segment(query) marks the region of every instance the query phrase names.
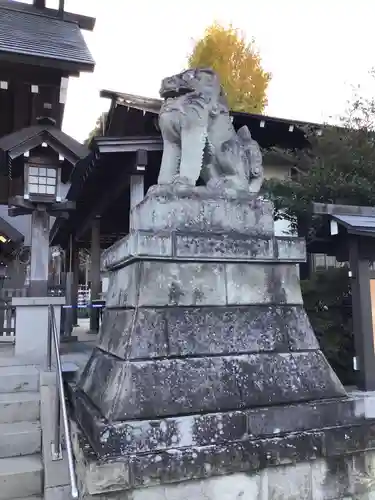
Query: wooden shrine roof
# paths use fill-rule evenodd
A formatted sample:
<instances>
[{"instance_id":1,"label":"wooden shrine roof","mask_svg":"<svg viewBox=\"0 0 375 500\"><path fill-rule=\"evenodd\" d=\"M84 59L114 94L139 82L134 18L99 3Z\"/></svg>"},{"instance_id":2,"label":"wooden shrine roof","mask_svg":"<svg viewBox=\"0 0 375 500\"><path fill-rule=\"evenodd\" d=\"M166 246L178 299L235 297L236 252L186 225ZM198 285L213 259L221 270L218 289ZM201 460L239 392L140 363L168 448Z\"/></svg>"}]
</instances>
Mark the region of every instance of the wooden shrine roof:
<instances>
[{"instance_id":1,"label":"wooden shrine roof","mask_svg":"<svg viewBox=\"0 0 375 500\"><path fill-rule=\"evenodd\" d=\"M0 61L7 61L25 63L59 68L68 71L93 71L95 63L83 37L79 24L66 17L54 17L43 10L29 5L25 10L22 3L0 0Z\"/></svg>"},{"instance_id":2,"label":"wooden shrine roof","mask_svg":"<svg viewBox=\"0 0 375 500\"><path fill-rule=\"evenodd\" d=\"M77 203L77 210L71 213L68 220L56 220L51 232L51 244L66 246L70 234L74 234L78 242L84 246L90 245L90 221L97 216L101 216L101 244L103 249L129 232L130 192L129 188L130 176L134 171L135 153L140 150L147 151L148 161L144 174L145 190L157 182L163 147L158 124L158 114L161 100L109 91L102 91L100 95L111 99L111 104L104 128L104 137L95 137L91 144L93 159L82 169L73 173L72 184L67 198ZM323 125L311 124L281 119L260 115L232 112L234 128L237 129L244 125L248 126L254 138L261 146L265 154L271 154L272 148L289 149L296 150L310 147L307 129L313 133L321 129Z\"/></svg>"},{"instance_id":3,"label":"wooden shrine roof","mask_svg":"<svg viewBox=\"0 0 375 500\"><path fill-rule=\"evenodd\" d=\"M231 111L234 126L236 130L245 125L249 128L253 137L262 148L278 147L284 149L301 149L311 146L307 132L312 133L322 130L322 125L294 120L241 112ZM162 100L157 98L152 98L107 90L101 90L100 97L111 99L111 104L105 126L105 136L133 135L140 127L139 122L144 128L143 132L147 135L158 134L157 125L157 116L159 112ZM129 133L127 126L131 127L133 132ZM128 116L130 111L132 118Z\"/></svg>"},{"instance_id":4,"label":"wooden shrine roof","mask_svg":"<svg viewBox=\"0 0 375 500\"><path fill-rule=\"evenodd\" d=\"M87 147L77 141L54 126L48 125L33 125L4 136L0 138L0 154L6 154L9 158L13 159L30 150L46 142L57 152L74 164L89 157L90 153ZM5 161L5 165L0 164L0 169L8 164Z\"/></svg>"}]
</instances>

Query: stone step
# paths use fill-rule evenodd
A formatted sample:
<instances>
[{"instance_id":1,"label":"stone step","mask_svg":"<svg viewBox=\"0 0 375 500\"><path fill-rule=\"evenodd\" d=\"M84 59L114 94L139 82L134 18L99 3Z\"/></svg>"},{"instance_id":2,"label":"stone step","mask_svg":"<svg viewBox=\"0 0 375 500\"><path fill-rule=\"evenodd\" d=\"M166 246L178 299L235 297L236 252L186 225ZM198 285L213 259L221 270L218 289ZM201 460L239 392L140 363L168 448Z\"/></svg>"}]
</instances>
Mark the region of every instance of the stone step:
<instances>
[{"instance_id":1,"label":"stone step","mask_svg":"<svg viewBox=\"0 0 375 500\"><path fill-rule=\"evenodd\" d=\"M39 422L27 422L23 421L20 422L0 424L0 458L21 456L24 455L32 455L41 452L41 430Z\"/></svg>"},{"instance_id":2,"label":"stone step","mask_svg":"<svg viewBox=\"0 0 375 500\"><path fill-rule=\"evenodd\" d=\"M31 422L37 422L40 417L40 397L39 393L29 392L21 392L17 393L4 393L0 394L0 423L10 423L26 421Z\"/></svg>"},{"instance_id":3,"label":"stone step","mask_svg":"<svg viewBox=\"0 0 375 500\"><path fill-rule=\"evenodd\" d=\"M34 495L30 496L21 498L13 499L11 500L45 500L44 498L39 495Z\"/></svg>"},{"instance_id":4,"label":"stone step","mask_svg":"<svg viewBox=\"0 0 375 500\"><path fill-rule=\"evenodd\" d=\"M0 366L0 393L23 392L34 392L39 390L39 371L33 366L24 366Z\"/></svg>"},{"instance_id":5,"label":"stone step","mask_svg":"<svg viewBox=\"0 0 375 500\"><path fill-rule=\"evenodd\" d=\"M0 500L20 499L38 495L42 496L42 478L43 466L39 455L33 455L24 457L4 458L0 459Z\"/></svg>"},{"instance_id":6,"label":"stone step","mask_svg":"<svg viewBox=\"0 0 375 500\"><path fill-rule=\"evenodd\" d=\"M45 500L39 495L33 495L30 497L16 498L12 498L12 500Z\"/></svg>"}]
</instances>

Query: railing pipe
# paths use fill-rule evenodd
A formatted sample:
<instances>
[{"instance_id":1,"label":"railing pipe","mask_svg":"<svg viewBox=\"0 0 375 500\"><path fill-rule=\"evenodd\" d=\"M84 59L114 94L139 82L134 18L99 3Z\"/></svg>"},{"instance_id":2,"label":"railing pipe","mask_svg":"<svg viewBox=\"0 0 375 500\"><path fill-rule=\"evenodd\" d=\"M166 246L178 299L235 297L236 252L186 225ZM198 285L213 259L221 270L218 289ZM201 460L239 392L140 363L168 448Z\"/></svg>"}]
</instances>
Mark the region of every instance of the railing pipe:
<instances>
[{"instance_id":1,"label":"railing pipe","mask_svg":"<svg viewBox=\"0 0 375 500\"><path fill-rule=\"evenodd\" d=\"M54 461L62 458L61 447L61 435L60 428L62 416L68 462L70 482L71 486L71 495L73 499L78 499L79 495L77 485L71 439L64 391L61 361L59 347L59 340L57 330L54 308L51 304L49 307L49 319L48 354L48 367L51 372L52 366L52 342L53 340L56 356L56 408L55 417L54 440L52 444L52 456Z\"/></svg>"}]
</instances>

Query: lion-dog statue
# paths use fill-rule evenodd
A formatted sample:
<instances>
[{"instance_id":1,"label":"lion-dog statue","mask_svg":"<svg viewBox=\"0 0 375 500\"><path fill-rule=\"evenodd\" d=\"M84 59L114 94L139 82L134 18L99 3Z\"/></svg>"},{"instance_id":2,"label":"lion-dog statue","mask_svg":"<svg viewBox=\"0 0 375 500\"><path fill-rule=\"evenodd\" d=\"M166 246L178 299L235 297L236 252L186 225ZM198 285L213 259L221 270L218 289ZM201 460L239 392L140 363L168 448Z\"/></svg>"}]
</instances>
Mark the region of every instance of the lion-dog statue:
<instances>
[{"instance_id":1,"label":"lion-dog statue","mask_svg":"<svg viewBox=\"0 0 375 500\"><path fill-rule=\"evenodd\" d=\"M164 99L159 116L159 123L164 145L163 155L158 184L172 184L177 178L180 182L195 186L200 176L206 184L213 186L223 184L227 187L258 193L262 184L263 178L262 156L258 143L252 138L249 130L245 125L236 132L230 116L226 99L217 74L212 69L189 69L182 73L163 79L159 95Z\"/></svg>"}]
</instances>

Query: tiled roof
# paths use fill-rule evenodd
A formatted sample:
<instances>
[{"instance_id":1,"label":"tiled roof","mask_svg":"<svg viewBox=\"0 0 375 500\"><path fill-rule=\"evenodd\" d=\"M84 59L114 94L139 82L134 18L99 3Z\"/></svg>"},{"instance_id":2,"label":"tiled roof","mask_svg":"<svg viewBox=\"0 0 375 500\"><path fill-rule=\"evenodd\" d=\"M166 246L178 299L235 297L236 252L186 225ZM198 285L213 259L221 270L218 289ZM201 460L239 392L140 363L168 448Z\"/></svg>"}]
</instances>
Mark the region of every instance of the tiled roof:
<instances>
[{"instance_id":1,"label":"tiled roof","mask_svg":"<svg viewBox=\"0 0 375 500\"><path fill-rule=\"evenodd\" d=\"M93 69L95 63L87 46L78 24L47 16L38 11L28 12L17 10L17 6L12 6L12 1L0 6L0 53L9 53L58 60L77 64L83 69Z\"/></svg>"},{"instance_id":2,"label":"tiled roof","mask_svg":"<svg viewBox=\"0 0 375 500\"><path fill-rule=\"evenodd\" d=\"M369 236L375 236L375 216L355 215L333 215L333 219L345 227L349 233L357 234L360 233L366 234Z\"/></svg>"},{"instance_id":3,"label":"tiled roof","mask_svg":"<svg viewBox=\"0 0 375 500\"><path fill-rule=\"evenodd\" d=\"M17 217L13 218L8 215L8 205L0 205L0 230L6 237L10 238L13 242L24 241L26 245L30 245L31 236L30 232L31 226L31 215L21 215Z\"/></svg>"},{"instance_id":4,"label":"tiled roof","mask_svg":"<svg viewBox=\"0 0 375 500\"><path fill-rule=\"evenodd\" d=\"M58 152L62 154L66 151L72 154L75 161L84 160L90 155L90 150L85 146L55 127L46 125L35 125L17 131L0 138L0 151L8 153L11 157L15 158L27 151L32 147L35 147L45 141L47 144L51 138L53 145Z\"/></svg>"}]
</instances>

